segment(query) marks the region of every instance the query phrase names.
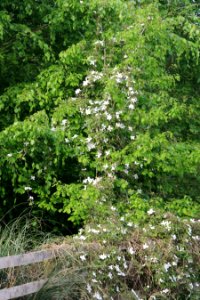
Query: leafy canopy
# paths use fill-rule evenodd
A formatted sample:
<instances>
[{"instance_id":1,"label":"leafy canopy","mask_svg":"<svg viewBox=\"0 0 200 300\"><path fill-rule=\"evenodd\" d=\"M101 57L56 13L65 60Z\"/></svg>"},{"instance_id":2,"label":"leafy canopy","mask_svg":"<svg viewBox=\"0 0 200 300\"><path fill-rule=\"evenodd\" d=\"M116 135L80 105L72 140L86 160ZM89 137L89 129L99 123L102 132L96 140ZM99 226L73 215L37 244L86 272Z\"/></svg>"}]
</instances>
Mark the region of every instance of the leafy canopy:
<instances>
[{"instance_id":1,"label":"leafy canopy","mask_svg":"<svg viewBox=\"0 0 200 300\"><path fill-rule=\"evenodd\" d=\"M3 0L0 4L0 136L0 216L17 204L23 203L27 206L31 205L36 214L40 210L66 213L71 222L80 223L95 213L99 216L106 216L112 207L117 207L122 214L127 211L133 211L133 218L144 218L148 209L153 206L174 211L180 215L195 216L198 212L200 177L199 117L200 71L199 55L200 43L200 33L199 4L194 1L106 1L102 0L74 1L59 0L55 1L15 1Z\"/></svg>"}]
</instances>

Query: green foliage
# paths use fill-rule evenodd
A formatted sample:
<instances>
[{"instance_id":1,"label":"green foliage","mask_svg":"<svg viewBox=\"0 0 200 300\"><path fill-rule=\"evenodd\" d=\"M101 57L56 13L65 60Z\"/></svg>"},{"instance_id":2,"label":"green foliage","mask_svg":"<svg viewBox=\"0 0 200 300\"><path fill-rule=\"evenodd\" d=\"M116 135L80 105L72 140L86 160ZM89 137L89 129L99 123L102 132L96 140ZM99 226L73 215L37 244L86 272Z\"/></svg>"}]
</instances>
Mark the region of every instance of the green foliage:
<instances>
[{"instance_id":1,"label":"green foliage","mask_svg":"<svg viewBox=\"0 0 200 300\"><path fill-rule=\"evenodd\" d=\"M134 220L145 219L145 213L153 206L160 209L164 212L169 210L181 216L197 217L199 209L200 163L199 138L200 134L199 101L200 64L199 59L200 39L199 4L188 1L173 1L173 5L169 5L169 1L107 1L101 0L79 1L38 1L36 10L35 1L3 1L0 5L0 61L1 65L0 82L0 190L1 216L14 205L24 202L36 212L41 210L53 212L66 213L66 217L76 224L87 221L93 213L100 218L109 212L110 205L122 212L133 210Z\"/></svg>"}]
</instances>

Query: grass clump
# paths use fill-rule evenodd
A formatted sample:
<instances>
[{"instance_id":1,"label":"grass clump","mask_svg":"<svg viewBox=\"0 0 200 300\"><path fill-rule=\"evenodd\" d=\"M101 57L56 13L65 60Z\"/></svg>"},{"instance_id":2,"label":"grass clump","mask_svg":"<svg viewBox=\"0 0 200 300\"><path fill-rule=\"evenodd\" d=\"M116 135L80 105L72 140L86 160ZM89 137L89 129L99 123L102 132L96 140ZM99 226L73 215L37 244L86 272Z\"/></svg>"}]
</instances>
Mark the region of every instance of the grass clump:
<instances>
[{"instance_id":1,"label":"grass clump","mask_svg":"<svg viewBox=\"0 0 200 300\"><path fill-rule=\"evenodd\" d=\"M41 224L39 219L31 217L29 215L25 215L8 224L0 227L0 257L10 256L20 254L26 253L27 252L41 249L42 245L48 243L52 240L53 236L52 236L41 231ZM44 267L42 263L38 263L31 265L18 267L5 269L0 270L0 288L6 288L29 282L36 280L45 276Z\"/></svg>"}]
</instances>

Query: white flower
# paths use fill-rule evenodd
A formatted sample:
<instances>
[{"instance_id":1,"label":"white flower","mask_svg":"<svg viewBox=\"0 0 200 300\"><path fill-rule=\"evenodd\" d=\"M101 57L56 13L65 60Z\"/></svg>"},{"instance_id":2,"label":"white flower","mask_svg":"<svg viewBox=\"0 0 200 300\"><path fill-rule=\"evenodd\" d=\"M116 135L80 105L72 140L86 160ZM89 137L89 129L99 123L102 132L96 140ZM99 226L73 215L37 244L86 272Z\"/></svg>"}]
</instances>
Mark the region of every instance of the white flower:
<instances>
[{"instance_id":1,"label":"white flower","mask_svg":"<svg viewBox=\"0 0 200 300\"><path fill-rule=\"evenodd\" d=\"M114 171L116 170L116 165L112 165L111 170Z\"/></svg>"},{"instance_id":2,"label":"white flower","mask_svg":"<svg viewBox=\"0 0 200 300\"><path fill-rule=\"evenodd\" d=\"M30 187L26 187L25 188L24 187L25 191L29 191L33 189Z\"/></svg>"},{"instance_id":3,"label":"white flower","mask_svg":"<svg viewBox=\"0 0 200 300\"><path fill-rule=\"evenodd\" d=\"M112 115L108 114L107 113L106 118L107 120L111 120L112 119Z\"/></svg>"},{"instance_id":4,"label":"white flower","mask_svg":"<svg viewBox=\"0 0 200 300\"><path fill-rule=\"evenodd\" d=\"M192 283L189 283L190 290L191 289L195 288L194 287Z\"/></svg>"},{"instance_id":5,"label":"white flower","mask_svg":"<svg viewBox=\"0 0 200 300\"><path fill-rule=\"evenodd\" d=\"M67 122L66 118L65 120L64 118L61 123L64 127L65 126Z\"/></svg>"},{"instance_id":6,"label":"white flower","mask_svg":"<svg viewBox=\"0 0 200 300\"><path fill-rule=\"evenodd\" d=\"M99 292L95 292L93 296L93 298L99 300L103 300L103 299L100 293Z\"/></svg>"},{"instance_id":7,"label":"white flower","mask_svg":"<svg viewBox=\"0 0 200 300\"><path fill-rule=\"evenodd\" d=\"M126 228L122 228L121 231L122 234L126 234L127 233L127 229Z\"/></svg>"},{"instance_id":8,"label":"white flower","mask_svg":"<svg viewBox=\"0 0 200 300\"><path fill-rule=\"evenodd\" d=\"M143 248L144 250L150 247L149 246L149 245L145 243L143 246Z\"/></svg>"},{"instance_id":9,"label":"white flower","mask_svg":"<svg viewBox=\"0 0 200 300\"><path fill-rule=\"evenodd\" d=\"M137 102L137 98L135 97L134 97L130 99L130 102L135 103Z\"/></svg>"},{"instance_id":10,"label":"white flower","mask_svg":"<svg viewBox=\"0 0 200 300\"><path fill-rule=\"evenodd\" d=\"M110 152L112 151L108 150L104 152L106 153L105 154L106 156L110 155Z\"/></svg>"},{"instance_id":11,"label":"white flower","mask_svg":"<svg viewBox=\"0 0 200 300\"><path fill-rule=\"evenodd\" d=\"M124 127L125 129L125 125L121 123L116 123L116 127L119 128L123 129Z\"/></svg>"},{"instance_id":12,"label":"white flower","mask_svg":"<svg viewBox=\"0 0 200 300\"><path fill-rule=\"evenodd\" d=\"M29 200L31 201L35 199L34 198L33 196L29 196Z\"/></svg>"},{"instance_id":13,"label":"white flower","mask_svg":"<svg viewBox=\"0 0 200 300\"><path fill-rule=\"evenodd\" d=\"M105 130L106 129L106 125L104 124L102 124L102 130Z\"/></svg>"},{"instance_id":14,"label":"white flower","mask_svg":"<svg viewBox=\"0 0 200 300\"><path fill-rule=\"evenodd\" d=\"M171 222L169 221L163 221L162 220L161 225L165 226L165 228L169 231L171 228L170 224L171 226Z\"/></svg>"},{"instance_id":15,"label":"white flower","mask_svg":"<svg viewBox=\"0 0 200 300\"><path fill-rule=\"evenodd\" d=\"M95 186L96 185L102 180L102 177L98 177L94 179L92 184Z\"/></svg>"},{"instance_id":16,"label":"white flower","mask_svg":"<svg viewBox=\"0 0 200 300\"><path fill-rule=\"evenodd\" d=\"M93 44L103 46L104 44L104 42L100 40L98 40Z\"/></svg>"},{"instance_id":17,"label":"white flower","mask_svg":"<svg viewBox=\"0 0 200 300\"><path fill-rule=\"evenodd\" d=\"M87 137L86 139L87 143L91 142L92 141L92 137Z\"/></svg>"},{"instance_id":18,"label":"white flower","mask_svg":"<svg viewBox=\"0 0 200 300\"><path fill-rule=\"evenodd\" d=\"M91 113L91 109L89 108L85 110L86 115L90 115Z\"/></svg>"},{"instance_id":19,"label":"white flower","mask_svg":"<svg viewBox=\"0 0 200 300\"><path fill-rule=\"evenodd\" d=\"M103 255L99 255L99 257L101 260L105 260L108 256L105 254L101 254Z\"/></svg>"},{"instance_id":20,"label":"white flower","mask_svg":"<svg viewBox=\"0 0 200 300\"><path fill-rule=\"evenodd\" d=\"M172 265L168 262L164 264L164 268L167 273L168 270L171 266Z\"/></svg>"},{"instance_id":21,"label":"white flower","mask_svg":"<svg viewBox=\"0 0 200 300\"><path fill-rule=\"evenodd\" d=\"M95 234L99 234L101 232L99 230L93 229L89 229L88 232L91 232Z\"/></svg>"},{"instance_id":22,"label":"white flower","mask_svg":"<svg viewBox=\"0 0 200 300\"><path fill-rule=\"evenodd\" d=\"M198 240L196 241L200 240L200 237L198 236L192 236L193 241L194 240Z\"/></svg>"},{"instance_id":23,"label":"white flower","mask_svg":"<svg viewBox=\"0 0 200 300\"><path fill-rule=\"evenodd\" d=\"M160 292L162 293L166 293L164 294L169 293L169 289L165 289Z\"/></svg>"},{"instance_id":24,"label":"white flower","mask_svg":"<svg viewBox=\"0 0 200 300\"><path fill-rule=\"evenodd\" d=\"M102 103L107 106L108 104L109 106L109 100L106 100Z\"/></svg>"},{"instance_id":25,"label":"white flower","mask_svg":"<svg viewBox=\"0 0 200 300\"><path fill-rule=\"evenodd\" d=\"M119 265L118 265L114 266L114 267L117 272L121 272L120 267L119 269Z\"/></svg>"},{"instance_id":26,"label":"white flower","mask_svg":"<svg viewBox=\"0 0 200 300\"><path fill-rule=\"evenodd\" d=\"M122 73L117 73L116 76L116 82L119 83L120 83L125 79Z\"/></svg>"},{"instance_id":27,"label":"white flower","mask_svg":"<svg viewBox=\"0 0 200 300\"><path fill-rule=\"evenodd\" d=\"M96 64L96 60L92 60L92 58L89 62L91 66L92 65L95 66Z\"/></svg>"},{"instance_id":28,"label":"white flower","mask_svg":"<svg viewBox=\"0 0 200 300\"><path fill-rule=\"evenodd\" d=\"M155 228L155 226L151 225L149 225L150 229L154 230Z\"/></svg>"},{"instance_id":29,"label":"white flower","mask_svg":"<svg viewBox=\"0 0 200 300\"><path fill-rule=\"evenodd\" d=\"M128 227L132 227L133 225L133 223L132 222L128 222L127 225Z\"/></svg>"},{"instance_id":30,"label":"white flower","mask_svg":"<svg viewBox=\"0 0 200 300\"><path fill-rule=\"evenodd\" d=\"M135 254L135 249L134 251L133 247L129 247L128 249L128 253L132 255Z\"/></svg>"},{"instance_id":31,"label":"white flower","mask_svg":"<svg viewBox=\"0 0 200 300\"><path fill-rule=\"evenodd\" d=\"M118 210L115 208L117 207L112 206L111 205L111 210L114 211Z\"/></svg>"},{"instance_id":32,"label":"white flower","mask_svg":"<svg viewBox=\"0 0 200 300\"><path fill-rule=\"evenodd\" d=\"M14 154L11 153L7 154L7 157L12 157L12 155Z\"/></svg>"},{"instance_id":33,"label":"white flower","mask_svg":"<svg viewBox=\"0 0 200 300\"><path fill-rule=\"evenodd\" d=\"M97 146L93 143L88 143L87 147L89 151L95 148Z\"/></svg>"},{"instance_id":34,"label":"white flower","mask_svg":"<svg viewBox=\"0 0 200 300\"><path fill-rule=\"evenodd\" d=\"M76 95L80 94L81 90L82 89L76 89L75 92Z\"/></svg>"},{"instance_id":35,"label":"white flower","mask_svg":"<svg viewBox=\"0 0 200 300\"><path fill-rule=\"evenodd\" d=\"M90 177L87 177L87 178L83 180L83 183L87 184L86 183L92 184L94 181L94 179Z\"/></svg>"},{"instance_id":36,"label":"white flower","mask_svg":"<svg viewBox=\"0 0 200 300\"><path fill-rule=\"evenodd\" d=\"M91 293L92 289L90 283L89 285L88 283L86 288L89 293Z\"/></svg>"},{"instance_id":37,"label":"white flower","mask_svg":"<svg viewBox=\"0 0 200 300\"><path fill-rule=\"evenodd\" d=\"M81 240L86 240L86 237L82 235L80 235L79 238Z\"/></svg>"},{"instance_id":38,"label":"white flower","mask_svg":"<svg viewBox=\"0 0 200 300\"><path fill-rule=\"evenodd\" d=\"M102 154L99 150L96 155L97 158L99 158L103 155Z\"/></svg>"},{"instance_id":39,"label":"white flower","mask_svg":"<svg viewBox=\"0 0 200 300\"><path fill-rule=\"evenodd\" d=\"M111 280L113 277L112 273L110 272L109 271L108 276Z\"/></svg>"},{"instance_id":40,"label":"white flower","mask_svg":"<svg viewBox=\"0 0 200 300\"><path fill-rule=\"evenodd\" d=\"M132 104L132 103L127 107L132 110L136 107Z\"/></svg>"},{"instance_id":41,"label":"white flower","mask_svg":"<svg viewBox=\"0 0 200 300\"><path fill-rule=\"evenodd\" d=\"M131 135L130 138L131 140L135 140L135 136L133 135Z\"/></svg>"},{"instance_id":42,"label":"white flower","mask_svg":"<svg viewBox=\"0 0 200 300\"><path fill-rule=\"evenodd\" d=\"M35 176L32 175L31 178L31 180L35 180Z\"/></svg>"},{"instance_id":43,"label":"white flower","mask_svg":"<svg viewBox=\"0 0 200 300\"><path fill-rule=\"evenodd\" d=\"M150 259L153 263L157 263L158 261L159 260L155 257L151 257Z\"/></svg>"},{"instance_id":44,"label":"white flower","mask_svg":"<svg viewBox=\"0 0 200 300\"><path fill-rule=\"evenodd\" d=\"M175 239L177 238L175 234L173 234L172 237L173 240L177 240Z\"/></svg>"},{"instance_id":45,"label":"white flower","mask_svg":"<svg viewBox=\"0 0 200 300\"><path fill-rule=\"evenodd\" d=\"M147 212L148 215L151 215L155 213L155 212L151 207Z\"/></svg>"},{"instance_id":46,"label":"white flower","mask_svg":"<svg viewBox=\"0 0 200 300\"><path fill-rule=\"evenodd\" d=\"M90 83L88 79L86 78L85 82L84 80L83 82L83 86L88 86Z\"/></svg>"},{"instance_id":47,"label":"white flower","mask_svg":"<svg viewBox=\"0 0 200 300\"><path fill-rule=\"evenodd\" d=\"M72 135L72 139L74 139L78 137L78 135L76 133L73 137Z\"/></svg>"},{"instance_id":48,"label":"white flower","mask_svg":"<svg viewBox=\"0 0 200 300\"><path fill-rule=\"evenodd\" d=\"M119 274L117 275L121 276L125 276L127 275L123 272L121 271L117 273Z\"/></svg>"},{"instance_id":49,"label":"white flower","mask_svg":"<svg viewBox=\"0 0 200 300\"><path fill-rule=\"evenodd\" d=\"M81 262L82 261L86 261L86 255L80 255Z\"/></svg>"}]
</instances>

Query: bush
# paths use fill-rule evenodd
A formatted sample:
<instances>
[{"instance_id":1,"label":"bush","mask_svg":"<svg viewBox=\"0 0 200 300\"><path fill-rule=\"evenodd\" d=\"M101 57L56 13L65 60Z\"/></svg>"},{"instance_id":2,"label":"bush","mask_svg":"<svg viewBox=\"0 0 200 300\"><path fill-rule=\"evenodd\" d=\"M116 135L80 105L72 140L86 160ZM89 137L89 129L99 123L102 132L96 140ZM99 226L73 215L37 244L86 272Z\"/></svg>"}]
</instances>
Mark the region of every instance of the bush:
<instances>
[{"instance_id":1,"label":"bush","mask_svg":"<svg viewBox=\"0 0 200 300\"><path fill-rule=\"evenodd\" d=\"M30 48L33 58L39 51L44 60L37 60L38 69L27 82L23 76L18 80L16 71L13 83L4 84L0 97L1 101L0 111L1 121L0 144L1 153L0 162L1 188L0 186L1 215L17 204L24 203L31 206L36 213L40 210L65 213L67 218L76 224L87 222L93 209L102 211L101 203L113 204L124 211L137 207L143 214L151 202L162 203L163 209L175 211L180 215L196 216L198 212L200 178L199 173L199 76L199 22L198 13L199 5L183 1L183 6L178 2L169 8L165 2L154 1L138 4L133 1L110 1L92 0L88 2L72 1L57 1L55 6L41 6L40 27L36 21L34 9L29 12L22 6L22 11L17 11L17 24L13 25L8 6L2 3L0 7L4 9L2 24L13 37L13 31L23 27L23 34L18 33L17 39L19 45L12 41L2 59L6 79L10 76L6 66L9 55L13 56L9 67L14 64L14 58L19 47L23 49L21 56L23 61L25 48L34 41L34 47ZM2 46L8 45L6 36L2 35ZM28 13L32 21L25 25ZM27 66L33 68L28 55ZM144 205L144 212L139 208Z\"/></svg>"},{"instance_id":2,"label":"bush","mask_svg":"<svg viewBox=\"0 0 200 300\"><path fill-rule=\"evenodd\" d=\"M76 236L72 239L66 240L66 249L58 259L58 264L51 276L49 281L45 287L36 295L36 299L131 299L198 299L200 290L199 283L199 220L192 219L188 220L181 219L171 214L161 216L159 211L149 211L149 221L146 223L135 224L129 220L129 216L119 218L118 214L115 212L110 220L100 224L95 223L89 225Z\"/></svg>"}]
</instances>

